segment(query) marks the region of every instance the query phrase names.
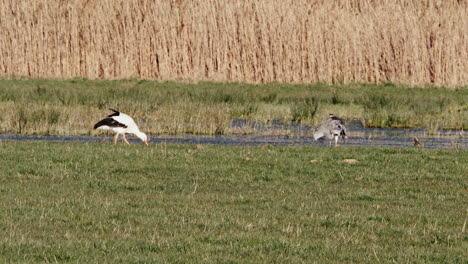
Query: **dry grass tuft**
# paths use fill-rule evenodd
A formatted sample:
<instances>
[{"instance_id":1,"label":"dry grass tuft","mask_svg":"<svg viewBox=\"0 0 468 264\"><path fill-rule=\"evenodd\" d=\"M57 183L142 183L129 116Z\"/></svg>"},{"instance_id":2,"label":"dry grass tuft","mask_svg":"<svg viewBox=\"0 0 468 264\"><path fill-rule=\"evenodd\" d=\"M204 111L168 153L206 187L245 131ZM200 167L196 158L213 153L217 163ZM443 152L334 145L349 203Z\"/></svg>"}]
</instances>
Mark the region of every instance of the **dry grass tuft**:
<instances>
[{"instance_id":1,"label":"dry grass tuft","mask_svg":"<svg viewBox=\"0 0 468 264\"><path fill-rule=\"evenodd\" d=\"M401 0L395 1L373 0L360 1L296 0L251 0L239 1L217 0L184 1L170 0L148 1L126 0L82 0L60 1L34 0L23 1L3 0L0 6L0 76L56 77L60 78L83 77L94 79L103 78L131 78L257 82L336 83L359 82L379 83L388 81L412 85L432 84L450 86L466 85L468 78L468 51L467 40L468 16L466 0Z\"/></svg>"}]
</instances>

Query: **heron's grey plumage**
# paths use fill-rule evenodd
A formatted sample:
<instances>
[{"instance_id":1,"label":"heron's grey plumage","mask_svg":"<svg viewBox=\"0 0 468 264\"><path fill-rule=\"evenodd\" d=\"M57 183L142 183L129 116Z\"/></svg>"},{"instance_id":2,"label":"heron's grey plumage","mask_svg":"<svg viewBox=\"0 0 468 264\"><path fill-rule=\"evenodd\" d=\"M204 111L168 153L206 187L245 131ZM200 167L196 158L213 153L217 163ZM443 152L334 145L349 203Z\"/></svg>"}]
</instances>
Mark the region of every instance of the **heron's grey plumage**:
<instances>
[{"instance_id":1,"label":"heron's grey plumage","mask_svg":"<svg viewBox=\"0 0 468 264\"><path fill-rule=\"evenodd\" d=\"M335 144L336 146L340 137L344 140L347 138L346 133L346 128L344 124L344 120L339 118L332 114L330 114L328 119L323 122L319 127L317 127L314 133L314 139L317 140L324 137L327 139L335 139Z\"/></svg>"}]
</instances>

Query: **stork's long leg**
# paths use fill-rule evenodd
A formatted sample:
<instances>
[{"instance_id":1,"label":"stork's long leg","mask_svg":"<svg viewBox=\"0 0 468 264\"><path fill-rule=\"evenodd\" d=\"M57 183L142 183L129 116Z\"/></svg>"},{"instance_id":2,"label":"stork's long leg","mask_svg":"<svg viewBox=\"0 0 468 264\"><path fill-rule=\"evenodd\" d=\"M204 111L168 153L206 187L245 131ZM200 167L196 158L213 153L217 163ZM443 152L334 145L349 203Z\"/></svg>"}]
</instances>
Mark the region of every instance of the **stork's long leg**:
<instances>
[{"instance_id":1,"label":"stork's long leg","mask_svg":"<svg viewBox=\"0 0 468 264\"><path fill-rule=\"evenodd\" d=\"M123 140L127 145L131 145L130 144L126 138L125 136L125 132L123 135Z\"/></svg>"},{"instance_id":2,"label":"stork's long leg","mask_svg":"<svg viewBox=\"0 0 468 264\"><path fill-rule=\"evenodd\" d=\"M118 144L117 143L118 138L119 134L117 133L114 137L114 145Z\"/></svg>"},{"instance_id":3,"label":"stork's long leg","mask_svg":"<svg viewBox=\"0 0 468 264\"><path fill-rule=\"evenodd\" d=\"M338 139L338 135L336 135L334 136L335 142L335 146L337 146Z\"/></svg>"}]
</instances>

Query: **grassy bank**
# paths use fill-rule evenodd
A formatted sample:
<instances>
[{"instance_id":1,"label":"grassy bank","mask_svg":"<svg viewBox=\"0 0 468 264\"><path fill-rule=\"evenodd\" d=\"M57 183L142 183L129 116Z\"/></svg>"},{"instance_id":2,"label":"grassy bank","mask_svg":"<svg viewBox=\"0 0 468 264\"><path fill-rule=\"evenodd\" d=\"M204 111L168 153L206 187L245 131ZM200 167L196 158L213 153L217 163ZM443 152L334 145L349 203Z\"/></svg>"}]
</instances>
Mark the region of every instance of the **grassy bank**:
<instances>
[{"instance_id":1,"label":"grassy bank","mask_svg":"<svg viewBox=\"0 0 468 264\"><path fill-rule=\"evenodd\" d=\"M366 127L425 127L434 132L439 128L468 129L468 89L405 88L397 87L391 84L383 85L293 85L280 84L254 85L231 83L204 83L190 84L186 83L131 80L109 81L92 81L79 79L62 81L56 80L12 79L14 80L0 80L0 132L14 133L80 135L93 133L92 125L108 114L108 108L115 108L133 115L144 131L152 133L164 133L227 134L235 132L249 133L249 129L233 130L231 126L232 119L252 119L267 126L274 120L287 124L293 121L300 121L304 124L317 125L331 113L346 119L360 119Z\"/></svg>"},{"instance_id":2,"label":"grassy bank","mask_svg":"<svg viewBox=\"0 0 468 264\"><path fill-rule=\"evenodd\" d=\"M176 145L131 146L104 144L21 142L2 142L0 146L0 200L1 216L0 263L64 262L95 263L375 263L464 263L468 244L467 225L467 192L468 150L441 150L370 148L365 151L361 148L259 147L239 147ZM358 163L346 163L344 159L355 159Z\"/></svg>"}]
</instances>

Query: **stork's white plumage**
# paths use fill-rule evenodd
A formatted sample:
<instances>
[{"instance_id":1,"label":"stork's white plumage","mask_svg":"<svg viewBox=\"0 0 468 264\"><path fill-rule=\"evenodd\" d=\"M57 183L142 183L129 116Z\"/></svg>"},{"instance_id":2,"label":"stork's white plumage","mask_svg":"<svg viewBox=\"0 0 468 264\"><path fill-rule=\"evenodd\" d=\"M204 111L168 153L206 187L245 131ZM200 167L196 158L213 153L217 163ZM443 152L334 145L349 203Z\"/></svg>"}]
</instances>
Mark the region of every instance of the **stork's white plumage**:
<instances>
[{"instance_id":1,"label":"stork's white plumage","mask_svg":"<svg viewBox=\"0 0 468 264\"><path fill-rule=\"evenodd\" d=\"M122 139L125 143L130 144L124 135L127 133L133 134L143 141L143 143L148 146L148 140L146 134L140 131L134 120L130 116L113 109L109 109L114 112L114 113L103 119L94 125L94 129L98 129L111 130L116 133L114 140L114 144L117 144L118 138L121 133L123 135Z\"/></svg>"}]
</instances>

